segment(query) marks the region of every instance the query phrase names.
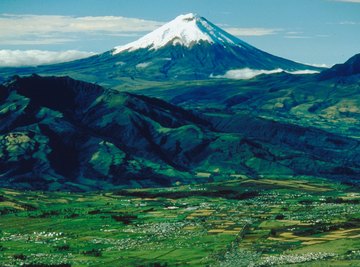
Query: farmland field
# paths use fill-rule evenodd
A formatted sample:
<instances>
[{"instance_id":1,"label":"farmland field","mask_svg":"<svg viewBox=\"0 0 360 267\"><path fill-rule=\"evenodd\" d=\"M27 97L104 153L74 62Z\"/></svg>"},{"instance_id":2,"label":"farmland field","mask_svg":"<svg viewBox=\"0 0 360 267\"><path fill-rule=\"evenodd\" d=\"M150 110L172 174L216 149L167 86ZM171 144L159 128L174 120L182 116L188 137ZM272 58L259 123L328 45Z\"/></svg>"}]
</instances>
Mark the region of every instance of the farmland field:
<instances>
[{"instance_id":1,"label":"farmland field","mask_svg":"<svg viewBox=\"0 0 360 267\"><path fill-rule=\"evenodd\" d=\"M0 192L0 266L268 266L275 265L310 266L360 266L360 192L358 188L322 179L306 176L289 179L284 178L252 179L244 178L201 185L190 185L158 189L139 189L84 193L17 191L3 188Z\"/></svg>"}]
</instances>

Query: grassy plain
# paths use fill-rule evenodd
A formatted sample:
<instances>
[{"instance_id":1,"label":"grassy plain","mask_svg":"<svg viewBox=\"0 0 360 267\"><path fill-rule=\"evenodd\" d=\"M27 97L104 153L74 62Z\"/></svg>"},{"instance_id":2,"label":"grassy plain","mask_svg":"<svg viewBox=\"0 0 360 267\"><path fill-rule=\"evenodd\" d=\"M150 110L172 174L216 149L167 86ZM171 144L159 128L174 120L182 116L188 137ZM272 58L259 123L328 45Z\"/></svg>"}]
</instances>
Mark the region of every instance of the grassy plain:
<instances>
[{"instance_id":1,"label":"grassy plain","mask_svg":"<svg viewBox=\"0 0 360 267\"><path fill-rule=\"evenodd\" d=\"M0 189L0 266L250 266L290 265L295 266L360 266L360 194L359 189L327 180L304 176L291 179L282 178L276 179L272 178L259 180L244 178L202 185L190 185L157 189L139 189L104 192L83 193L16 191L9 189Z\"/></svg>"}]
</instances>

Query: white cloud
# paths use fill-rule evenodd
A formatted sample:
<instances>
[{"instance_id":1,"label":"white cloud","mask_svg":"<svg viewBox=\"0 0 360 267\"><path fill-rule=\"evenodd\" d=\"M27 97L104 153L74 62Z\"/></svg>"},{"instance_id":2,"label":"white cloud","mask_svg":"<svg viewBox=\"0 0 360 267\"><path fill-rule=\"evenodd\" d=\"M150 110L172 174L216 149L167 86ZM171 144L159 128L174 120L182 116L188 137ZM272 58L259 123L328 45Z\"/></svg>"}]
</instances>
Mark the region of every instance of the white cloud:
<instances>
[{"instance_id":1,"label":"white cloud","mask_svg":"<svg viewBox=\"0 0 360 267\"><path fill-rule=\"evenodd\" d=\"M290 72L291 71L284 71L283 69L277 68L279 69L269 70L259 70L247 68L242 68L244 69L239 69L231 70L227 71L224 75L219 75L213 76L215 75L210 75L210 78L221 78L234 79L245 80L253 78L256 76L263 74L273 74L282 72L286 72L292 74L311 74L318 73L318 71L308 70L302 70Z\"/></svg>"},{"instance_id":2,"label":"white cloud","mask_svg":"<svg viewBox=\"0 0 360 267\"><path fill-rule=\"evenodd\" d=\"M291 35L300 35L304 33L300 31L289 31L287 32L286 33L286 34Z\"/></svg>"},{"instance_id":3,"label":"white cloud","mask_svg":"<svg viewBox=\"0 0 360 267\"><path fill-rule=\"evenodd\" d=\"M248 68L242 68L244 69L239 69L231 70L227 71L224 75L210 76L213 78L219 78L238 79L250 79L256 76L263 74L272 74L282 72L282 69L268 70L256 70Z\"/></svg>"},{"instance_id":4,"label":"white cloud","mask_svg":"<svg viewBox=\"0 0 360 267\"><path fill-rule=\"evenodd\" d=\"M0 35L1 37L0 44L14 45L23 44L55 44L73 41L79 38L78 34L104 35L131 36L135 33L146 32L153 30L163 24L161 22L116 16L98 16L76 17L66 16L44 15L24 15L0 14Z\"/></svg>"},{"instance_id":5,"label":"white cloud","mask_svg":"<svg viewBox=\"0 0 360 267\"><path fill-rule=\"evenodd\" d=\"M0 45L39 45L60 44L77 41L87 35L92 37L99 36L134 37L153 30L165 24L162 22L117 16L87 16L81 17L50 15L36 15L26 14L22 15L12 14L0 14ZM230 27L226 25L225 30L236 36L259 36L270 35L278 33L282 29L262 28L246 28Z\"/></svg>"},{"instance_id":6,"label":"white cloud","mask_svg":"<svg viewBox=\"0 0 360 267\"><path fill-rule=\"evenodd\" d=\"M26 38L22 39L18 37L11 38L5 39L0 39L0 45L46 45L57 44L61 44L73 41L75 41L75 39L71 38L47 38L39 36L34 36L33 40L32 38L28 39Z\"/></svg>"},{"instance_id":7,"label":"white cloud","mask_svg":"<svg viewBox=\"0 0 360 267\"><path fill-rule=\"evenodd\" d=\"M308 36L294 35L287 35L289 36L284 36L284 38L289 39L308 39L312 38Z\"/></svg>"},{"instance_id":8,"label":"white cloud","mask_svg":"<svg viewBox=\"0 0 360 267\"><path fill-rule=\"evenodd\" d=\"M296 75L307 74L314 74L319 73L319 71L311 70L299 70L297 71L291 71L293 72L285 71L285 72Z\"/></svg>"},{"instance_id":9,"label":"white cloud","mask_svg":"<svg viewBox=\"0 0 360 267\"><path fill-rule=\"evenodd\" d=\"M147 67L151 65L151 62L143 62L145 63L140 63L136 65L136 68L142 69Z\"/></svg>"},{"instance_id":10,"label":"white cloud","mask_svg":"<svg viewBox=\"0 0 360 267\"><path fill-rule=\"evenodd\" d=\"M78 51L74 50L62 51L54 52L56 51L32 50L0 50L0 67L6 67L29 66L35 66L42 65L51 64L70 61L91 56L95 54L91 52Z\"/></svg>"},{"instance_id":11,"label":"white cloud","mask_svg":"<svg viewBox=\"0 0 360 267\"><path fill-rule=\"evenodd\" d=\"M223 28L226 30L226 31L236 36L260 36L276 34L280 31L281 31L281 29L263 28L242 28L232 27Z\"/></svg>"},{"instance_id":12,"label":"white cloud","mask_svg":"<svg viewBox=\"0 0 360 267\"><path fill-rule=\"evenodd\" d=\"M360 3L360 0L332 0L338 2L343 2L356 3Z\"/></svg>"},{"instance_id":13,"label":"white cloud","mask_svg":"<svg viewBox=\"0 0 360 267\"><path fill-rule=\"evenodd\" d=\"M351 21L342 21L338 24L343 25L356 25L360 24L359 22Z\"/></svg>"},{"instance_id":14,"label":"white cloud","mask_svg":"<svg viewBox=\"0 0 360 267\"><path fill-rule=\"evenodd\" d=\"M317 64L309 63L305 63L306 65L310 65L316 67L325 68L329 68L332 67L326 64Z\"/></svg>"}]
</instances>

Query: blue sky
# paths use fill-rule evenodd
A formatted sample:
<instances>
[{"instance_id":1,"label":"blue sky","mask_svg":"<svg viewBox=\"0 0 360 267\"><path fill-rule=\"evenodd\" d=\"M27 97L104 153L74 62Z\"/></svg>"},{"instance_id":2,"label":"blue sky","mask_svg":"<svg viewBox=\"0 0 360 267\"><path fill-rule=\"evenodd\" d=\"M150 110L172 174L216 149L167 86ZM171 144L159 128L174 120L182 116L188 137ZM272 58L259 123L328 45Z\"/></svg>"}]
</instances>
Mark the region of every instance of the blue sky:
<instances>
[{"instance_id":1,"label":"blue sky","mask_svg":"<svg viewBox=\"0 0 360 267\"><path fill-rule=\"evenodd\" d=\"M99 53L134 40L181 14L192 12L197 13L245 41L267 52L297 61L310 64L325 64L330 65L344 61L360 51L360 0L196 0L51 0L0 0L0 65L25 64L27 60L36 61L56 60L60 61L92 54L87 52ZM52 51L46 52L40 50Z\"/></svg>"}]
</instances>

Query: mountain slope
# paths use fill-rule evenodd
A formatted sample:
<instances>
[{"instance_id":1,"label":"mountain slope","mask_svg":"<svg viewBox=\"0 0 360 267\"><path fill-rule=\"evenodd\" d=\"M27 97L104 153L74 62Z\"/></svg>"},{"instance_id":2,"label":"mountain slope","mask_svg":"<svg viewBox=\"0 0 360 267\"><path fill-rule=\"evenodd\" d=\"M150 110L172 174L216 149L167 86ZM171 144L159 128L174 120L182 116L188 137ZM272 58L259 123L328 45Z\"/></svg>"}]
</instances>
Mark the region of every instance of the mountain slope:
<instances>
[{"instance_id":1,"label":"mountain slope","mask_svg":"<svg viewBox=\"0 0 360 267\"><path fill-rule=\"evenodd\" d=\"M96 82L106 86L116 86L125 79L140 79L160 81L165 80L184 80L207 79L215 75L224 75L228 70L247 68L265 70L283 69L288 71L307 70L319 71L319 68L298 63L266 53L244 42L221 29L202 17L190 13L186 15L182 15L136 41L126 45L117 47L110 51L81 60L48 66L40 66L36 68L4 68L0 70L0 74L5 78L15 74L21 75L34 73L43 74L69 75L75 78L92 82Z\"/></svg>"},{"instance_id":2,"label":"mountain slope","mask_svg":"<svg viewBox=\"0 0 360 267\"><path fill-rule=\"evenodd\" d=\"M151 86L137 91L137 93L160 98L171 103L185 108L213 114L249 114L282 122L290 123L306 127L314 127L349 137L360 139L360 128L359 59L359 55L356 55L343 64L339 64L330 69L315 75L292 75L284 72L270 75L261 75L248 80L233 80L221 79L193 82L174 82Z\"/></svg>"},{"instance_id":3,"label":"mountain slope","mask_svg":"<svg viewBox=\"0 0 360 267\"><path fill-rule=\"evenodd\" d=\"M180 15L172 21L166 24L136 41L123 46L115 47L112 53L120 59L123 59L132 54L133 58L141 58L144 64L149 63L145 68L155 63L162 74L168 77L193 76L186 78L207 78L211 75L223 74L230 69L239 68L263 69L268 70L281 69L291 71L309 69L318 69L313 67L304 65L271 55L258 49L231 35L202 17L191 13L184 15ZM168 62L153 62L153 59L161 59ZM130 64L127 60L123 63Z\"/></svg>"},{"instance_id":4,"label":"mountain slope","mask_svg":"<svg viewBox=\"0 0 360 267\"><path fill-rule=\"evenodd\" d=\"M351 76L354 75L360 75L360 54L356 54L343 64L337 64L335 65L331 68L322 72L320 76L320 79L327 79Z\"/></svg>"},{"instance_id":5,"label":"mountain slope","mask_svg":"<svg viewBox=\"0 0 360 267\"><path fill-rule=\"evenodd\" d=\"M2 121L0 128L0 185L7 187L32 188L54 190L62 189L71 190L107 189L117 187L134 187L167 186L177 182L184 183L204 182L215 179L228 179L230 175L243 175L255 178L268 175L279 176L313 175L356 182L360 173L360 145L358 141L309 127L307 128L242 114L209 116L188 111L158 99L108 90L96 85L78 81L65 77L48 77L33 76L24 78L17 77L0 87L0 114Z\"/></svg>"},{"instance_id":6,"label":"mountain slope","mask_svg":"<svg viewBox=\"0 0 360 267\"><path fill-rule=\"evenodd\" d=\"M117 54L126 51L131 52L140 49L158 50L168 45L181 45L189 48L202 42L206 42L210 44L218 44L224 46L248 46L248 45L228 33L224 31L205 19L193 13L179 16L173 20L150 33L139 39L123 46L115 47L113 54Z\"/></svg>"}]
</instances>

